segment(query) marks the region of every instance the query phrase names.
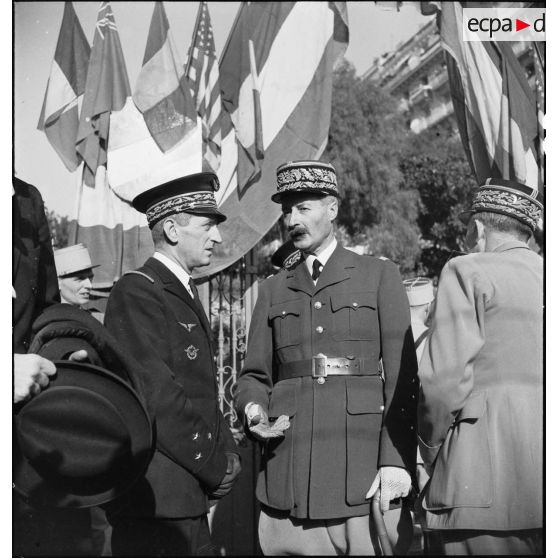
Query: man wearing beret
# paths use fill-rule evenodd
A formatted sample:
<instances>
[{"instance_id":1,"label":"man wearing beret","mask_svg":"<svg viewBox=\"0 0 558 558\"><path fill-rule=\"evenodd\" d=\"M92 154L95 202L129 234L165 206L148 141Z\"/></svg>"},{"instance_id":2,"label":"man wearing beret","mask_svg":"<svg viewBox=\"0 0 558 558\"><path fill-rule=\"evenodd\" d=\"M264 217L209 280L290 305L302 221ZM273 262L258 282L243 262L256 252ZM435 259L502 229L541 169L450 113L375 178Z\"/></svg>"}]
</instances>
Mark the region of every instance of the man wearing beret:
<instances>
[{"instance_id":1,"label":"man wearing beret","mask_svg":"<svg viewBox=\"0 0 558 558\"><path fill-rule=\"evenodd\" d=\"M543 455L543 260L527 244L541 218L543 203L541 193L515 181L490 179L474 193L472 208L461 216L467 224L466 246L470 253L450 260L441 272L431 332L420 365L419 446L426 467L431 469L431 479L425 490L426 525L431 531L430 548L434 554L480 554L525 555L542 553Z\"/></svg>"},{"instance_id":2,"label":"man wearing beret","mask_svg":"<svg viewBox=\"0 0 558 558\"><path fill-rule=\"evenodd\" d=\"M113 526L112 549L114 555L152 556L205 555L213 553L207 519L208 501L220 498L229 492L240 470L240 461L232 435L219 409L213 346L210 327L191 277L194 268L208 265L215 245L222 242L217 226L226 217L217 210L214 194L219 181L213 173L198 173L150 189L133 199L134 207L147 215L156 253L138 270L125 274L114 286L108 301L105 322L108 329L127 351L137 359L150 374L145 379L148 404L155 414L156 445L154 455L144 478L110 514Z\"/></svg>"},{"instance_id":3,"label":"man wearing beret","mask_svg":"<svg viewBox=\"0 0 558 558\"><path fill-rule=\"evenodd\" d=\"M416 408L418 385L408 303L396 264L385 259L354 254L338 244L333 233L339 198L335 170L331 165L312 160L287 163L277 169L278 190L271 200L280 203L293 244L303 253L300 261L288 270L284 269L262 283L252 319L246 361L237 384L236 405L253 435L263 442L263 465L258 479L257 496L262 505L259 527L260 543L265 554L376 554L369 526L370 499L379 487L386 526L405 531L396 500L409 494L416 456ZM405 544L400 540L395 552L403 553Z\"/></svg>"}]
</instances>

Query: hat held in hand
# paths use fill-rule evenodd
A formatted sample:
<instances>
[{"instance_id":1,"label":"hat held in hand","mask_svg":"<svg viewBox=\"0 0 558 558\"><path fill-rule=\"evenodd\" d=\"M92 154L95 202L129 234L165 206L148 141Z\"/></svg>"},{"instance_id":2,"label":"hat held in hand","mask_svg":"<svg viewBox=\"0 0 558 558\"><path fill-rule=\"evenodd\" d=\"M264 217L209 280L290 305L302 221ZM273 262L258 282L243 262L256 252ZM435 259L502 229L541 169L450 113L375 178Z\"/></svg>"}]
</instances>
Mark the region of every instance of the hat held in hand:
<instances>
[{"instance_id":1,"label":"hat held in hand","mask_svg":"<svg viewBox=\"0 0 558 558\"><path fill-rule=\"evenodd\" d=\"M152 431L148 414L133 389L125 382L104 368L79 362L55 361L57 372L48 387L25 404L14 418L14 489L32 504L40 506L84 508L110 502L125 492L142 476L150 460L152 451Z\"/></svg>"}]
</instances>

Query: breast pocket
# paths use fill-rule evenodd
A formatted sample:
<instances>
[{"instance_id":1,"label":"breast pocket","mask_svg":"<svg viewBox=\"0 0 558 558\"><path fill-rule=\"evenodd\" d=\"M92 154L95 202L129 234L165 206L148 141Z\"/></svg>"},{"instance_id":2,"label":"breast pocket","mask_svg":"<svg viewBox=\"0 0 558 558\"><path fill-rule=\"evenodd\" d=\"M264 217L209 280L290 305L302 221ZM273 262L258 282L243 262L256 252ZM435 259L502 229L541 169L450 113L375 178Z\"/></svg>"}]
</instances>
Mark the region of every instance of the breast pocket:
<instances>
[{"instance_id":1,"label":"breast pocket","mask_svg":"<svg viewBox=\"0 0 558 558\"><path fill-rule=\"evenodd\" d=\"M301 302L297 301L289 301L272 305L269 312L269 319L272 325L273 331L275 349L279 349L288 346L299 344L301 343L300 308Z\"/></svg>"},{"instance_id":2,"label":"breast pocket","mask_svg":"<svg viewBox=\"0 0 558 558\"><path fill-rule=\"evenodd\" d=\"M374 340L377 321L377 312L376 291L367 291L365 292L331 294L331 308L333 315L333 324L334 329L333 334L334 339L339 340L349 339L356 340Z\"/></svg>"}]
</instances>

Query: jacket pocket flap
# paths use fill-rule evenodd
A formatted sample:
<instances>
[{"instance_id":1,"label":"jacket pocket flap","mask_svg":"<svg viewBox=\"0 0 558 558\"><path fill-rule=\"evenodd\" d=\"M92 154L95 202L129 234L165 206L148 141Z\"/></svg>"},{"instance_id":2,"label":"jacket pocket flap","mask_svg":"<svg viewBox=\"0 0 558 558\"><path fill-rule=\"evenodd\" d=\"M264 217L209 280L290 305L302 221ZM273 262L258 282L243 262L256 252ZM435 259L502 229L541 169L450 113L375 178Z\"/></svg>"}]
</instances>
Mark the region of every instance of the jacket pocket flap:
<instances>
[{"instance_id":1,"label":"jacket pocket flap","mask_svg":"<svg viewBox=\"0 0 558 558\"><path fill-rule=\"evenodd\" d=\"M272 391L268 414L270 418L276 418L282 415L286 415L292 417L296 412L297 408L296 393L298 382L292 383L284 381L276 384Z\"/></svg>"},{"instance_id":2,"label":"jacket pocket flap","mask_svg":"<svg viewBox=\"0 0 558 558\"><path fill-rule=\"evenodd\" d=\"M331 295L331 307L334 312L342 308L351 308L355 310L362 306L372 308L377 308L376 297L376 291L365 291L367 292L347 293L339 293Z\"/></svg>"},{"instance_id":3,"label":"jacket pocket flap","mask_svg":"<svg viewBox=\"0 0 558 558\"><path fill-rule=\"evenodd\" d=\"M288 315L293 315L300 316L300 307L301 303L298 301L291 301L289 302L285 302L272 305L269 311L269 319L273 319L279 317L283 318Z\"/></svg>"},{"instance_id":4,"label":"jacket pocket flap","mask_svg":"<svg viewBox=\"0 0 558 558\"><path fill-rule=\"evenodd\" d=\"M486 392L477 392L470 395L465 405L456 418L455 422L458 422L466 420L475 420L481 418L484 414L486 410Z\"/></svg>"},{"instance_id":5,"label":"jacket pocket flap","mask_svg":"<svg viewBox=\"0 0 558 558\"><path fill-rule=\"evenodd\" d=\"M382 413L384 401L383 394L383 382L379 376L371 377L356 377L352 378L346 382L347 405L347 413L352 414Z\"/></svg>"}]
</instances>

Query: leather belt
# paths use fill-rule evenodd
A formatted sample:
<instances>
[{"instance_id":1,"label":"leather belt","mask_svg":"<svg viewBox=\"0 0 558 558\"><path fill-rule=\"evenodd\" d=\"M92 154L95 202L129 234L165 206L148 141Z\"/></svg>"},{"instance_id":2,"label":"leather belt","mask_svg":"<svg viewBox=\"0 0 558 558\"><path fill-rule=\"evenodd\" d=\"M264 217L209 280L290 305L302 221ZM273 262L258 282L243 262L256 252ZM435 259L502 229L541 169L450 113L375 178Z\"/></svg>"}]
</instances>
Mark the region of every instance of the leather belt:
<instances>
[{"instance_id":1,"label":"leather belt","mask_svg":"<svg viewBox=\"0 0 558 558\"><path fill-rule=\"evenodd\" d=\"M372 358L346 358L328 357L322 354L319 354L310 359L295 361L280 364L278 372L279 381L297 377L301 377L310 376L314 378L324 378L328 376L336 376L340 375L347 376L380 376L377 360Z\"/></svg>"}]
</instances>

